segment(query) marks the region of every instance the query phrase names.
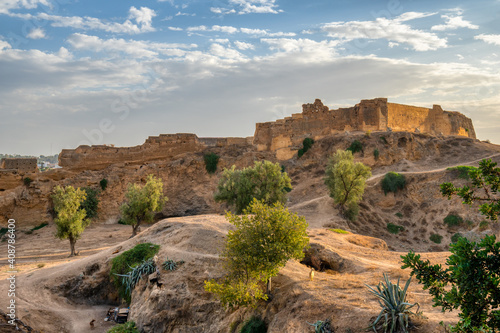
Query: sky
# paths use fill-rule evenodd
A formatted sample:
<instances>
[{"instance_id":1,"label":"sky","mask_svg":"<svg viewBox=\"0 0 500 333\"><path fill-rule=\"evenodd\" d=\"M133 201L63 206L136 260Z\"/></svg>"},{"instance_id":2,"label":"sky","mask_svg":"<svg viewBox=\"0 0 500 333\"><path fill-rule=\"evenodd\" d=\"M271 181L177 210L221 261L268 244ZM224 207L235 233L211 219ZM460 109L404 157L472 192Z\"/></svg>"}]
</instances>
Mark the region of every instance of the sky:
<instances>
[{"instance_id":1,"label":"sky","mask_svg":"<svg viewBox=\"0 0 500 333\"><path fill-rule=\"evenodd\" d=\"M319 98L331 109L356 105L361 100L385 96L391 102L428 107L438 103L446 110L461 112L472 119L479 139L500 144L500 0L455 1L397 0L379 1L315 0L135 0L0 0L0 154L50 155L85 144L113 144L117 146L141 145L147 137L167 133L194 133L201 137L253 136L256 122L272 121L301 111L301 105Z\"/></svg>"}]
</instances>

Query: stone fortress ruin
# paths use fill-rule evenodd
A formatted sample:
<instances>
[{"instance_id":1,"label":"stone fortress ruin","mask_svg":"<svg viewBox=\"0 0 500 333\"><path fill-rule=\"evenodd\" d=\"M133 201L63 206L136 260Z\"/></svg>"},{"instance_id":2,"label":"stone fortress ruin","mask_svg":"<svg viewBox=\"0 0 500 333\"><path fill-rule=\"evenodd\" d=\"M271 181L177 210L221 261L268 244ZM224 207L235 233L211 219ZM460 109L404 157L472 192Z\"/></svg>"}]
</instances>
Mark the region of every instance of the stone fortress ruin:
<instances>
[{"instance_id":1,"label":"stone fortress ruin","mask_svg":"<svg viewBox=\"0 0 500 333\"><path fill-rule=\"evenodd\" d=\"M37 165L37 158L2 158L0 161L0 171L4 171L9 172L15 171L24 173L25 172L35 172L38 170Z\"/></svg>"},{"instance_id":2,"label":"stone fortress ruin","mask_svg":"<svg viewBox=\"0 0 500 333\"><path fill-rule=\"evenodd\" d=\"M164 134L154 137L150 137L141 146L119 148L105 145L91 146L80 146L75 149L64 149L59 155L59 166L71 169L102 169L112 164L121 163L142 163L153 160L166 159L188 152L201 152L210 147L246 146L255 148L259 151L270 151L275 153L278 160L284 160L292 158L300 147L304 138L309 137L316 140L330 135L353 131L401 131L439 135L455 135L476 138L474 128L471 119L458 112L444 110L438 105L428 108L392 103L388 103L386 98L376 98L369 100L364 100L352 107L331 110L317 98L313 104L304 104L302 112L273 122L257 123L254 136L246 138L199 138L194 134Z\"/></svg>"}]
</instances>

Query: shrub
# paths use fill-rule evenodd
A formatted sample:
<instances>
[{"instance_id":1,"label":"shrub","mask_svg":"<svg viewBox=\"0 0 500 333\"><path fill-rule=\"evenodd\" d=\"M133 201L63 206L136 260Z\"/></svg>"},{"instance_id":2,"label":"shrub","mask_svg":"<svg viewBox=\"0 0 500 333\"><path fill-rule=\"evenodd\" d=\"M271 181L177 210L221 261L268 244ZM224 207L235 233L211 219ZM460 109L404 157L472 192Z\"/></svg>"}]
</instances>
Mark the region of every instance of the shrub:
<instances>
[{"instance_id":1,"label":"shrub","mask_svg":"<svg viewBox=\"0 0 500 333\"><path fill-rule=\"evenodd\" d=\"M285 203L287 199L287 193L292 188L291 181L286 172L282 172L281 166L277 163L273 163L269 161L258 162L256 161L253 166L238 170L234 165L231 169L224 169L222 176L219 181L215 198L216 202L227 202L230 206L234 206L236 213L241 214L244 209L248 207L254 198L263 202L268 205L278 202Z\"/></svg>"},{"instance_id":2,"label":"shrub","mask_svg":"<svg viewBox=\"0 0 500 333\"><path fill-rule=\"evenodd\" d=\"M457 171L458 173L457 177L463 179L468 180L470 179L469 175L470 171L476 170L478 169L477 167L469 166L458 166L454 167L451 167L446 170Z\"/></svg>"},{"instance_id":3,"label":"shrub","mask_svg":"<svg viewBox=\"0 0 500 333\"><path fill-rule=\"evenodd\" d=\"M403 214L401 212L397 212L396 214L395 212L395 216L400 217L398 218L403 218Z\"/></svg>"},{"instance_id":4,"label":"shrub","mask_svg":"<svg viewBox=\"0 0 500 333\"><path fill-rule=\"evenodd\" d=\"M373 154L375 159L378 160L379 158L379 154L380 154L378 149L376 149L378 148L374 149Z\"/></svg>"},{"instance_id":5,"label":"shrub","mask_svg":"<svg viewBox=\"0 0 500 333\"><path fill-rule=\"evenodd\" d=\"M394 234L398 234L400 231L404 231L404 227L402 226L396 225L391 223L387 223L387 229L390 233Z\"/></svg>"},{"instance_id":6,"label":"shrub","mask_svg":"<svg viewBox=\"0 0 500 333\"><path fill-rule=\"evenodd\" d=\"M347 209L346 209L344 214L346 218L350 221L356 221L359 214L359 205L355 202L351 202L347 204Z\"/></svg>"},{"instance_id":7,"label":"shrub","mask_svg":"<svg viewBox=\"0 0 500 333\"><path fill-rule=\"evenodd\" d=\"M147 260L152 258L159 250L160 246L149 243L142 243L137 245L133 248L127 251L126 251L112 259L112 266L110 272L110 276L112 279L114 284L118 291L120 296L130 303L130 294L127 294L126 290L126 286L122 284L122 279L117 277L117 275L125 275L131 271L135 267Z\"/></svg>"},{"instance_id":8,"label":"shrub","mask_svg":"<svg viewBox=\"0 0 500 333\"><path fill-rule=\"evenodd\" d=\"M463 235L459 233L455 233L451 238L451 242L454 243L456 243L462 236L463 238Z\"/></svg>"},{"instance_id":9,"label":"shrub","mask_svg":"<svg viewBox=\"0 0 500 333\"><path fill-rule=\"evenodd\" d=\"M32 232L40 229L48 225L48 223L46 222L44 222L40 224L39 225L34 227L31 229L30 230L31 232L32 230Z\"/></svg>"},{"instance_id":10,"label":"shrub","mask_svg":"<svg viewBox=\"0 0 500 333\"><path fill-rule=\"evenodd\" d=\"M403 289L399 287L399 278L396 285L391 282L386 274L384 274L384 278L385 284L381 282L375 289L367 285L371 293L377 297L382 308L382 309L377 318L373 322L370 327L376 332L377 332L384 328L384 332L394 333L396 332L400 332L404 333L409 332L409 316L417 314L409 310L417 305L419 307L418 303L411 304L406 300L407 292L411 279L408 279Z\"/></svg>"},{"instance_id":11,"label":"shrub","mask_svg":"<svg viewBox=\"0 0 500 333\"><path fill-rule=\"evenodd\" d=\"M117 325L108 330L107 333L140 333L140 331L136 328L135 323L134 321L129 321L125 323Z\"/></svg>"},{"instance_id":12,"label":"shrub","mask_svg":"<svg viewBox=\"0 0 500 333\"><path fill-rule=\"evenodd\" d=\"M103 191L106 190L108 184L108 180L104 178L99 182L99 184L100 186Z\"/></svg>"},{"instance_id":13,"label":"shrub","mask_svg":"<svg viewBox=\"0 0 500 333\"><path fill-rule=\"evenodd\" d=\"M353 141L355 142L350 143L352 144L345 150L347 150L351 151L353 155L357 152L362 152L363 150L363 146L361 142L357 140Z\"/></svg>"},{"instance_id":14,"label":"shrub","mask_svg":"<svg viewBox=\"0 0 500 333\"><path fill-rule=\"evenodd\" d=\"M7 228L2 228L4 227L0 228L0 238L4 236L7 232L9 229Z\"/></svg>"},{"instance_id":15,"label":"shrub","mask_svg":"<svg viewBox=\"0 0 500 333\"><path fill-rule=\"evenodd\" d=\"M303 148L299 149L298 154L299 159L303 154L304 154L311 148L314 143L314 140L310 138L305 138L303 141Z\"/></svg>"},{"instance_id":16,"label":"shrub","mask_svg":"<svg viewBox=\"0 0 500 333\"><path fill-rule=\"evenodd\" d=\"M86 194L85 200L81 203L80 208L80 209L84 209L86 213L86 219L92 219L96 217L97 217L98 213L99 197L98 199L98 191L92 188L88 187L85 187L81 189L84 190Z\"/></svg>"},{"instance_id":17,"label":"shrub","mask_svg":"<svg viewBox=\"0 0 500 333\"><path fill-rule=\"evenodd\" d=\"M386 194L389 192L397 193L398 190L403 190L406 184L406 181L405 176L395 172L388 172L384 177L381 183L384 194Z\"/></svg>"},{"instance_id":18,"label":"shrub","mask_svg":"<svg viewBox=\"0 0 500 333\"><path fill-rule=\"evenodd\" d=\"M122 279L121 284L125 289L125 294L129 303L130 303L130 297L134 288L141 278L145 275L150 275L156 271L156 265L152 259L143 261L140 265L134 267L126 274L114 274Z\"/></svg>"},{"instance_id":19,"label":"shrub","mask_svg":"<svg viewBox=\"0 0 500 333\"><path fill-rule=\"evenodd\" d=\"M438 234L431 234L430 239L433 242L437 244L440 244L442 240L443 236L442 236Z\"/></svg>"},{"instance_id":20,"label":"shrub","mask_svg":"<svg viewBox=\"0 0 500 333\"><path fill-rule=\"evenodd\" d=\"M219 159L219 156L216 154L212 152L204 155L204 159L206 171L210 174L212 174L216 172Z\"/></svg>"},{"instance_id":21,"label":"shrub","mask_svg":"<svg viewBox=\"0 0 500 333\"><path fill-rule=\"evenodd\" d=\"M123 225L129 225L121 218L120 218L117 223Z\"/></svg>"},{"instance_id":22,"label":"shrub","mask_svg":"<svg viewBox=\"0 0 500 333\"><path fill-rule=\"evenodd\" d=\"M370 137L371 135L371 130L367 130L365 133L365 137Z\"/></svg>"},{"instance_id":23,"label":"shrub","mask_svg":"<svg viewBox=\"0 0 500 333\"><path fill-rule=\"evenodd\" d=\"M330 231L340 234L349 234L349 232L342 229L329 229Z\"/></svg>"},{"instance_id":24,"label":"shrub","mask_svg":"<svg viewBox=\"0 0 500 333\"><path fill-rule=\"evenodd\" d=\"M424 290L428 290L433 297L434 307L441 306L443 312L458 309L460 320L452 330L454 332L472 333L487 332L497 332L500 325L500 319L498 307L499 293L499 287L498 270L500 259L499 249L500 245L494 236L487 236L478 243L470 241L463 237L456 242L450 245L451 256L446 261L447 265L431 264L429 260L421 261L420 256L411 251L406 256L402 256L403 262L403 269L408 268L412 270L411 275L415 275Z\"/></svg>"},{"instance_id":25,"label":"shrub","mask_svg":"<svg viewBox=\"0 0 500 333\"><path fill-rule=\"evenodd\" d=\"M261 318L254 316L250 318L250 319L246 321L240 331L240 333L266 333L267 331L267 325Z\"/></svg>"},{"instance_id":26,"label":"shrub","mask_svg":"<svg viewBox=\"0 0 500 333\"><path fill-rule=\"evenodd\" d=\"M181 260L177 262L171 259L166 258L168 259L164 261L162 265L163 269L168 271L172 271L177 269L179 265L183 264L185 262Z\"/></svg>"},{"instance_id":27,"label":"shrub","mask_svg":"<svg viewBox=\"0 0 500 333\"><path fill-rule=\"evenodd\" d=\"M310 325L314 327L315 329L315 333L334 333L333 326L332 328L331 323L329 319L328 319L324 321L319 320L312 324L308 323Z\"/></svg>"},{"instance_id":28,"label":"shrub","mask_svg":"<svg viewBox=\"0 0 500 333\"><path fill-rule=\"evenodd\" d=\"M45 263L41 263L37 264L38 269L39 268L41 268L45 267Z\"/></svg>"},{"instance_id":29,"label":"shrub","mask_svg":"<svg viewBox=\"0 0 500 333\"><path fill-rule=\"evenodd\" d=\"M444 223L448 225L448 227L452 227L461 225L464 221L463 220L459 215L450 214L444 218Z\"/></svg>"},{"instance_id":30,"label":"shrub","mask_svg":"<svg viewBox=\"0 0 500 333\"><path fill-rule=\"evenodd\" d=\"M380 140L385 144L388 144L388 142L385 136L380 136Z\"/></svg>"},{"instance_id":31,"label":"shrub","mask_svg":"<svg viewBox=\"0 0 500 333\"><path fill-rule=\"evenodd\" d=\"M30 184L31 184L33 180L31 178L27 177L25 177L24 179L23 177L23 182L25 186L30 186Z\"/></svg>"},{"instance_id":32,"label":"shrub","mask_svg":"<svg viewBox=\"0 0 500 333\"><path fill-rule=\"evenodd\" d=\"M487 229L489 225L488 221L483 220L483 221L480 222L479 226L479 230L482 231L486 230Z\"/></svg>"}]
</instances>

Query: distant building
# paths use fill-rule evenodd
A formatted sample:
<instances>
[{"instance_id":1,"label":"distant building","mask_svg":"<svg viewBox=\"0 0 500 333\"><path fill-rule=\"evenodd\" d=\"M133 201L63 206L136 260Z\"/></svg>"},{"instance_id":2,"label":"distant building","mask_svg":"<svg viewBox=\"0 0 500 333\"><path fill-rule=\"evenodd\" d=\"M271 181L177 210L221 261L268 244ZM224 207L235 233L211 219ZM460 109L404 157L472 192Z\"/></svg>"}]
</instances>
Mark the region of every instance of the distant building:
<instances>
[{"instance_id":1,"label":"distant building","mask_svg":"<svg viewBox=\"0 0 500 333\"><path fill-rule=\"evenodd\" d=\"M38 170L37 165L37 158L2 158L0 161L0 169L16 171L25 172L35 172Z\"/></svg>"}]
</instances>

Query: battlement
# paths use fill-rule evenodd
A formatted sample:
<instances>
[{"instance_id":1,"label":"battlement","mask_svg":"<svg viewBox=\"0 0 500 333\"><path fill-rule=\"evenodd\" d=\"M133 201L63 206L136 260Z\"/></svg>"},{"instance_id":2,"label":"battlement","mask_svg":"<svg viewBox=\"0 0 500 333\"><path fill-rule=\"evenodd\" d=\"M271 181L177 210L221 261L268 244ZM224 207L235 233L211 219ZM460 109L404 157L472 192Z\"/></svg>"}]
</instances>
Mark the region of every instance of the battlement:
<instances>
[{"instance_id":1,"label":"battlement","mask_svg":"<svg viewBox=\"0 0 500 333\"><path fill-rule=\"evenodd\" d=\"M0 161L0 169L12 171L29 172L35 172L38 170L37 165L37 158L2 158Z\"/></svg>"}]
</instances>

